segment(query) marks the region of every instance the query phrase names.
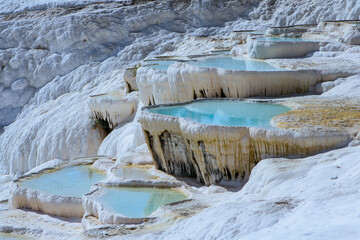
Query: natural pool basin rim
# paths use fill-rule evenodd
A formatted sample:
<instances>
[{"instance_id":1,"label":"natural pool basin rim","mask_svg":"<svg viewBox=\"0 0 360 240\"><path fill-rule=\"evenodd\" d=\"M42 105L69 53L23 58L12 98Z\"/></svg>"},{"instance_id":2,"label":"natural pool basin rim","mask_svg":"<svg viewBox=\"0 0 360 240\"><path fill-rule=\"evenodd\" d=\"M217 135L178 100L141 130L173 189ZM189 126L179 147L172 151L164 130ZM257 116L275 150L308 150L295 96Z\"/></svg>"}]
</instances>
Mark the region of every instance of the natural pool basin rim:
<instances>
[{"instance_id":1,"label":"natural pool basin rim","mask_svg":"<svg viewBox=\"0 0 360 240\"><path fill-rule=\"evenodd\" d=\"M67 161L56 166L42 169L38 171L29 173L30 174L25 174L21 176L14 180L12 181L15 183L20 183L29 179L39 177L44 174L47 174L62 170L63 169L67 167L81 166L85 166L93 164L97 159L80 159L77 161L78 160L72 161ZM93 169L93 171L98 172L96 169Z\"/></svg>"},{"instance_id":2,"label":"natural pool basin rim","mask_svg":"<svg viewBox=\"0 0 360 240\"><path fill-rule=\"evenodd\" d=\"M192 123L193 124L197 124L201 125L225 128L252 128L263 129L262 127L250 126L238 126L222 125L210 124L193 121L190 119L185 118L180 116L176 116L147 111L148 109L152 109L166 107L176 107L188 105L192 103L218 101L225 101L223 102L229 101L234 102L257 103L264 103L278 105L286 107L288 107L291 112L292 108L283 104L283 101L279 100L259 99L255 99L233 98L199 98L197 99L196 99L179 103L173 103L163 104L151 105L142 107L141 111L144 112L167 118L176 118L184 120ZM274 127L266 130L273 130L277 131L282 130L274 126L272 126ZM275 117L279 115L274 116Z\"/></svg>"},{"instance_id":3,"label":"natural pool basin rim","mask_svg":"<svg viewBox=\"0 0 360 240\"><path fill-rule=\"evenodd\" d=\"M106 194L106 188L119 188L119 186L98 186L95 190L88 194L83 197L83 205L85 209L85 216L94 216L98 218L101 223L106 224L138 224L157 219L157 216L152 216L152 214L147 217L129 217L125 216L106 206L102 203L97 198L105 194ZM184 195L187 199L163 205L161 206L176 204L180 204L183 202L191 200L192 194L187 190L183 188L175 187L166 187L166 189L174 190ZM160 188L155 186L151 186L154 188ZM145 188L151 188L150 186ZM142 186L138 188L143 188Z\"/></svg>"},{"instance_id":4,"label":"natural pool basin rim","mask_svg":"<svg viewBox=\"0 0 360 240\"><path fill-rule=\"evenodd\" d=\"M305 157L329 149L342 147L348 144L350 139L349 134L342 132L329 132L297 131L293 129L265 129L254 127L223 126L202 124L179 117L169 116L143 111L139 120L143 130L146 142L154 160L156 168L176 176L196 178L198 182L202 182L207 185L216 184L222 180L233 180L246 181L249 177L251 171L259 161L265 158L274 157ZM175 169L173 165L179 165Z\"/></svg>"},{"instance_id":5,"label":"natural pool basin rim","mask_svg":"<svg viewBox=\"0 0 360 240\"><path fill-rule=\"evenodd\" d=\"M59 171L68 167L72 167L88 165L93 163L98 159L92 158L94 159L81 159L69 162L65 162L50 168L45 168L33 173L28 174L13 181L13 183L10 188L11 195L9 201L11 208L24 208L52 215L63 217L74 217L78 218L82 217L84 213L84 209L82 203L82 196L79 197L75 196L63 196L41 191L36 189L28 188L21 186L21 182L25 181L32 178L40 177L45 174L48 173Z\"/></svg>"}]
</instances>

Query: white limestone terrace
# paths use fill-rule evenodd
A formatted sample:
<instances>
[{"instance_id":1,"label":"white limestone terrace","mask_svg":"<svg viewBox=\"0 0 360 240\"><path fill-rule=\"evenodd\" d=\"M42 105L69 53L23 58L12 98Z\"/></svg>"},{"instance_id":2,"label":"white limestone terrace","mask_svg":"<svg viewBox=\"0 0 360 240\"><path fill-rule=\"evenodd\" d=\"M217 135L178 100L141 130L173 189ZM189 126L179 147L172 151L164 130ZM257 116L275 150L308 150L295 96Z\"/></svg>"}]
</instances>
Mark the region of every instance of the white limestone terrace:
<instances>
[{"instance_id":1,"label":"white limestone terrace","mask_svg":"<svg viewBox=\"0 0 360 240\"><path fill-rule=\"evenodd\" d=\"M108 125L111 130L121 123L125 121L136 112L137 108L138 100L138 93L134 92L129 94L125 94L125 97L123 92L111 92L109 93L96 95L91 97L88 104L90 109L93 114L94 118L97 120L105 121Z\"/></svg>"},{"instance_id":2,"label":"white limestone terrace","mask_svg":"<svg viewBox=\"0 0 360 240\"><path fill-rule=\"evenodd\" d=\"M307 55L319 50L322 44L324 46L328 43L324 42L320 42L315 40L303 38L269 37L256 37L258 38L251 37L247 42L247 51L250 58L259 59L291 58L304 57Z\"/></svg>"},{"instance_id":3,"label":"white limestone terrace","mask_svg":"<svg viewBox=\"0 0 360 240\"><path fill-rule=\"evenodd\" d=\"M169 103L179 103L199 98L223 97L232 98L255 97L270 97L295 94L313 93L317 83L336 80L337 78L350 76L355 74L359 71L354 67L359 65L359 63L352 64L350 69L340 69L331 66L327 69L317 69L316 63L310 67L304 68L300 66L295 69L291 63L287 66L287 60L282 61L283 65L279 65L275 60L270 62L275 65L268 64L267 62L250 60L245 57L218 56L214 57L200 58L192 62L175 62L168 67L165 74L163 69L156 69L152 67L141 67L138 71L136 79L140 94L140 97L144 105L149 105ZM307 62L305 59L299 61Z\"/></svg>"},{"instance_id":4,"label":"white limestone terrace","mask_svg":"<svg viewBox=\"0 0 360 240\"><path fill-rule=\"evenodd\" d=\"M91 186L87 186L92 182L94 184L107 176L96 173L90 173L91 170L81 166L92 164L96 159L81 159L81 160L70 162L66 162L59 160L54 160L44 164L26 174L21 178L15 180L10 189L10 195L9 203L11 208L24 208L42 212L47 214L69 218L74 217L82 217L84 213L81 196L90 191ZM82 182L72 182L77 180Z\"/></svg>"},{"instance_id":5,"label":"white limestone terrace","mask_svg":"<svg viewBox=\"0 0 360 240\"><path fill-rule=\"evenodd\" d=\"M185 33L202 34L197 31L217 31L218 27L209 28L206 26L219 26L223 23L247 15L249 7L254 8L250 1L241 3L227 2L210 5L202 5L197 2L182 3L175 1L162 1L119 8L101 4L96 7L91 5L69 12L65 9L59 9L59 14L53 13L51 9L26 13L8 21L4 20L1 24L1 51L3 69L0 74L2 83L1 103L7 106L1 115L10 119L17 104L21 103L20 98L28 96L23 105L33 96L16 120L0 137L1 147L1 171L8 173L23 173L40 164L55 158L69 159L95 154L102 140L98 131L91 128L90 110L85 108L89 96L122 89L125 85L122 79L123 68L134 66L135 62L149 55L156 55L174 49ZM10 90L11 84L21 78L26 78L30 86L37 89L36 95ZM224 15L216 11L220 5L228 14ZM11 96L2 93L9 92ZM143 13L138 19L139 12ZM20 37L27 33L25 38Z\"/></svg>"},{"instance_id":6,"label":"white limestone terrace","mask_svg":"<svg viewBox=\"0 0 360 240\"><path fill-rule=\"evenodd\" d=\"M141 183L134 187L130 188L122 186L118 187L114 186L110 187L104 187L98 186L94 187L92 192L83 196L83 204L85 212L82 222L86 230L89 226L87 217L89 216L98 218L99 224L138 224L151 221L155 222L157 217L161 217L161 215L152 212L163 205L184 200L191 196L191 193L184 188L173 188L168 188L171 186L161 188L155 187L156 185L144 187ZM113 199L119 199L116 201Z\"/></svg>"},{"instance_id":7,"label":"white limestone terrace","mask_svg":"<svg viewBox=\"0 0 360 240\"><path fill-rule=\"evenodd\" d=\"M237 1L167 1L158 2L123 8L115 3L97 3L78 8L55 8L1 15L1 61L5 68L0 70L1 96L6 93L5 108L0 116L6 119L1 125L6 125L23 109L15 122L7 127L0 137L0 166L2 173L23 173L54 158L71 159L101 152L125 162L149 161L147 150L143 148L144 141L136 137L141 130L137 122L121 124L103 141L98 131L91 131L91 113L87 106L89 96L124 89L122 73L125 67L132 67L144 58L159 55L192 55L204 53L221 45L232 46L231 39L225 39L232 30L247 29L264 32L267 27L315 23L325 20L359 19L359 1L352 0L298 1L283 0L247 1L245 7ZM357 208L358 203L357 157L360 151L358 147L347 147L342 149L304 159L278 159L262 161L255 169L259 169L250 180L244 190L237 193L218 193L226 190L214 186L202 189L202 200L185 209L177 208L179 214L169 222L167 218L158 229L161 233L148 234L142 238L182 239L186 234L190 239L203 238L251 238L256 239L287 238L294 235L296 239L317 239L342 238L354 239L360 234ZM4 174L0 178L0 231L14 232L40 239L84 239L80 223L70 219L61 219L28 211L8 209L9 188L8 183L13 177ZM344 70L358 69L359 48L333 38L333 42L306 59L269 60L276 66L293 68L317 66L325 70L329 65ZM356 98L359 94L359 75L342 79L342 83L331 84L333 88L322 95L331 98L336 95L345 101L346 97ZM107 233L118 234L131 233L130 227L117 231L110 227ZM301 205L286 204L285 199L301 199ZM86 232L90 237L93 232L103 237L104 228ZM22 90L11 90L12 84L20 79L12 88L19 89L27 84L23 78L30 84ZM214 206L199 215L193 216L208 205ZM20 1L1 1L5 4L16 4ZM6 8L10 5L4 5L3 12L12 12ZM170 224L176 224L173 228L165 229ZM28 6L37 2L27 0ZM292 161L299 164L289 166ZM216 37L225 41L215 41ZM208 34L213 38L204 38ZM132 237L138 239L139 234ZM129 235L122 238L130 239Z\"/></svg>"},{"instance_id":8,"label":"white limestone terrace","mask_svg":"<svg viewBox=\"0 0 360 240\"><path fill-rule=\"evenodd\" d=\"M286 110L280 106L261 103L251 103L235 100L201 99L180 104L164 105L143 108L143 112L140 119L147 143L157 168L171 174L184 177L195 177L198 181L203 182L207 185L219 183L222 179L231 180L247 181L251 171L259 161L266 157L305 156L315 154L324 150L346 146L352 138L352 134L357 133L358 129L352 132L327 128L316 131L310 131L314 126L309 126L301 131L290 127L286 130L280 129L272 129L269 122L271 117L278 111L278 115ZM302 124L295 120L299 125L306 124L306 119ZM321 122L317 124L321 126Z\"/></svg>"}]
</instances>

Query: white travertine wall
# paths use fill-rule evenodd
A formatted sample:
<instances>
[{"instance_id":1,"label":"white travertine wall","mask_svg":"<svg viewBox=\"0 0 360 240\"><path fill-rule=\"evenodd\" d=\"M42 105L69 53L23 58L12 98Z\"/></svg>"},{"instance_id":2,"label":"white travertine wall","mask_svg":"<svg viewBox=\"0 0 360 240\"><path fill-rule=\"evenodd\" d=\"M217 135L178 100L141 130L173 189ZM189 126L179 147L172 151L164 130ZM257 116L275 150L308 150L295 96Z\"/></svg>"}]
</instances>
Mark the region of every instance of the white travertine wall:
<instances>
[{"instance_id":1,"label":"white travertine wall","mask_svg":"<svg viewBox=\"0 0 360 240\"><path fill-rule=\"evenodd\" d=\"M11 196L9 203L11 208L24 208L33 210L52 215L64 217L82 217L84 213L84 210L82 205L82 201L81 197L67 197L54 195L31 189L21 187L15 183L11 186L10 191Z\"/></svg>"},{"instance_id":2,"label":"white travertine wall","mask_svg":"<svg viewBox=\"0 0 360 240\"><path fill-rule=\"evenodd\" d=\"M90 97L88 104L90 109L96 119L101 119L106 121L109 123L109 127L112 129L129 118L129 117L135 113L137 109L138 99L139 97L138 92L133 92L122 97L118 96L113 96L110 94L106 94Z\"/></svg>"},{"instance_id":3,"label":"white travertine wall","mask_svg":"<svg viewBox=\"0 0 360 240\"><path fill-rule=\"evenodd\" d=\"M147 143L152 155L157 168L171 174L179 176L195 177L199 181L203 182L208 185L217 183L223 179L234 179L247 180L252 168L262 159L269 157L298 156L305 156L317 153L326 149L343 146L348 143L350 138L348 134L343 132L323 133L312 133L296 132L288 130L271 130L243 127L233 127L206 125L192 122L182 118L151 113L143 110L140 120L143 129L145 133Z\"/></svg>"},{"instance_id":4,"label":"white travertine wall","mask_svg":"<svg viewBox=\"0 0 360 240\"><path fill-rule=\"evenodd\" d=\"M91 195L96 195L97 193L98 192L93 192L92 194L88 196L83 196L82 201L83 207L85 210L83 217L82 223L85 228L86 228L86 217L89 216L93 216L97 218L98 218L99 222L103 224L136 224L143 223L147 218L132 218L124 216L109 209L104 208L104 206L93 198Z\"/></svg>"},{"instance_id":5,"label":"white travertine wall","mask_svg":"<svg viewBox=\"0 0 360 240\"><path fill-rule=\"evenodd\" d=\"M253 39L249 38L247 42L247 52L250 58L259 59L263 59L286 58L292 58L303 57L310 53L314 52L319 50L320 46L320 42L310 41L277 41L265 40Z\"/></svg>"},{"instance_id":6,"label":"white travertine wall","mask_svg":"<svg viewBox=\"0 0 360 240\"><path fill-rule=\"evenodd\" d=\"M159 55L176 48L179 41L183 39L184 33L190 32L200 35L211 27L217 31L226 23L247 15L256 4L255 0L233 1L196 0L181 2L173 0L156 1L124 7L117 3L107 3L97 1L87 5L80 1L72 1L70 8L61 0L55 2L43 0L48 3L39 7L39 1L8 1L0 3L1 11L10 14L1 16L0 38L0 172L6 174L21 174L45 162L55 158L68 159L96 154L102 140L98 131L91 128L91 113L87 106L89 96L120 89L124 78L120 71L151 55ZM23 4L36 11L24 11L17 7ZM219 9L226 11L224 15ZM3 126L7 126L3 133Z\"/></svg>"},{"instance_id":7,"label":"white travertine wall","mask_svg":"<svg viewBox=\"0 0 360 240\"><path fill-rule=\"evenodd\" d=\"M352 75L346 72L338 71L332 72L328 71L308 70L268 71L239 71L214 68L207 68L194 66L184 63L178 62L169 66L166 74L162 71L145 67L139 69L137 76L137 82L139 89L141 101L146 105L162 104L167 103L179 103L199 98L227 97L228 98L241 98L259 96L278 96L303 93L313 92L316 84L323 81L329 81L334 80L340 77Z\"/></svg>"}]
</instances>

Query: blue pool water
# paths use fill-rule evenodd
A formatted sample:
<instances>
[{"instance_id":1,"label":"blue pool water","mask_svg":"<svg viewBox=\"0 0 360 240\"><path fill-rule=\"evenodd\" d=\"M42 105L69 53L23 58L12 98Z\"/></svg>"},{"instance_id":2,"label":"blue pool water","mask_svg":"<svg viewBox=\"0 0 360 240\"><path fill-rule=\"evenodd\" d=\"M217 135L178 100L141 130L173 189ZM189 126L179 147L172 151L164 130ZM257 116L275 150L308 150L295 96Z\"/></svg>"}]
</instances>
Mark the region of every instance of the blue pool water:
<instances>
[{"instance_id":1,"label":"blue pool water","mask_svg":"<svg viewBox=\"0 0 360 240\"><path fill-rule=\"evenodd\" d=\"M263 61L251 60L244 59L231 57L211 57L200 60L187 63L194 66L206 67L211 68L218 68L230 70L247 71L278 71L287 70L285 69L281 69L271 65Z\"/></svg>"},{"instance_id":2,"label":"blue pool water","mask_svg":"<svg viewBox=\"0 0 360 240\"><path fill-rule=\"evenodd\" d=\"M42 175L38 177L32 178L21 183L21 187L29 188L32 189L48 193L55 195L80 197L85 194L89 192L92 185L104 179L107 177L103 174L98 173L94 171L88 166L71 166L54 172Z\"/></svg>"},{"instance_id":3,"label":"blue pool water","mask_svg":"<svg viewBox=\"0 0 360 240\"><path fill-rule=\"evenodd\" d=\"M256 38L256 40L266 41L270 41L289 42L316 42L316 40L305 38L286 37L258 37L260 38Z\"/></svg>"},{"instance_id":4,"label":"blue pool water","mask_svg":"<svg viewBox=\"0 0 360 240\"><path fill-rule=\"evenodd\" d=\"M288 111L291 109L282 105L266 103L254 103L242 101L220 100L210 100L206 101L200 101L178 106L160 107L147 109L148 112L185 118L194 122L212 125L229 126L257 127L267 129L274 129L270 123L271 119L277 115Z\"/></svg>"},{"instance_id":5,"label":"blue pool water","mask_svg":"<svg viewBox=\"0 0 360 240\"><path fill-rule=\"evenodd\" d=\"M119 167L113 171L116 176L122 178L128 179L143 180L149 180L154 178L151 174L146 171L146 170L131 166L121 166Z\"/></svg>"},{"instance_id":6,"label":"blue pool water","mask_svg":"<svg viewBox=\"0 0 360 240\"><path fill-rule=\"evenodd\" d=\"M223 51L212 51L211 53L214 55L229 55L230 54L230 50L225 50Z\"/></svg>"},{"instance_id":7,"label":"blue pool water","mask_svg":"<svg viewBox=\"0 0 360 240\"><path fill-rule=\"evenodd\" d=\"M34 239L27 236L13 234L1 233L0 234L0 239L3 240L27 240Z\"/></svg>"},{"instance_id":8,"label":"blue pool water","mask_svg":"<svg viewBox=\"0 0 360 240\"><path fill-rule=\"evenodd\" d=\"M162 70L166 71L170 65L175 63L177 61L173 60L162 61L158 61L152 60L154 61L146 61L147 64L155 64L148 67L150 67L155 69Z\"/></svg>"},{"instance_id":9,"label":"blue pool water","mask_svg":"<svg viewBox=\"0 0 360 240\"><path fill-rule=\"evenodd\" d=\"M117 212L125 216L130 217L137 218L146 217L156 210L162 205L183 200L185 200L186 196L177 191L170 189L148 188L106 188L107 192L103 195L96 199L101 203L107 208Z\"/></svg>"}]
</instances>

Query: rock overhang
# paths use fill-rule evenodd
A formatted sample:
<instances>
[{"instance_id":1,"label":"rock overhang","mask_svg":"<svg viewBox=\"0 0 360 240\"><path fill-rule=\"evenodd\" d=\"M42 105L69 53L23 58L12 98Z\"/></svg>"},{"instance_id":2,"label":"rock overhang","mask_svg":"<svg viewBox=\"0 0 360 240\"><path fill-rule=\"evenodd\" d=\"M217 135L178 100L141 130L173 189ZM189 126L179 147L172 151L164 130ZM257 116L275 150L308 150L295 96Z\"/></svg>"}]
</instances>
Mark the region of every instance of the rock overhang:
<instances>
[{"instance_id":1,"label":"rock overhang","mask_svg":"<svg viewBox=\"0 0 360 240\"><path fill-rule=\"evenodd\" d=\"M247 180L253 167L262 159L269 157L302 157L314 154L329 149L345 146L351 139L351 134L342 130L328 132L298 131L287 129L263 129L252 127L239 127L219 126L196 123L180 117L162 115L146 111L146 109L170 105L144 107L140 120L148 146L152 154L156 167L165 172L179 176L193 177L207 185L215 184L224 179L228 180L237 179L241 181ZM169 104L173 106L179 104Z\"/></svg>"}]
</instances>

